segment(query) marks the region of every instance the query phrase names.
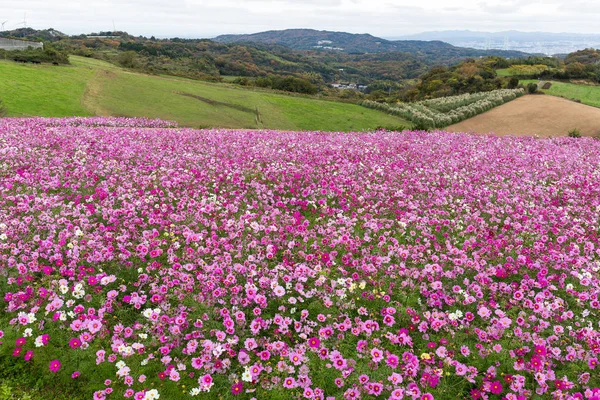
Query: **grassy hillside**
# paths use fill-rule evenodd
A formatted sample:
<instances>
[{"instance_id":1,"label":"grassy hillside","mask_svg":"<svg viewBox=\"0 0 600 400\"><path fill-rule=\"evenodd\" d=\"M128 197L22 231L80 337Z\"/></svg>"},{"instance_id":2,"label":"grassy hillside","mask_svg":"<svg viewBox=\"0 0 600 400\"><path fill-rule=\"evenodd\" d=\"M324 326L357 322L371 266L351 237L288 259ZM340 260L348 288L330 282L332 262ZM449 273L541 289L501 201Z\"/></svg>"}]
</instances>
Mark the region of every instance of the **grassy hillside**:
<instances>
[{"instance_id":1,"label":"grassy hillside","mask_svg":"<svg viewBox=\"0 0 600 400\"><path fill-rule=\"evenodd\" d=\"M503 77L512 76L511 72L510 72L509 68L504 68L502 69L497 69L496 72L498 76Z\"/></svg>"},{"instance_id":2,"label":"grassy hillside","mask_svg":"<svg viewBox=\"0 0 600 400\"><path fill-rule=\"evenodd\" d=\"M10 62L0 61L0 97L6 105L9 111L9 116L42 116L46 117L53 116L57 117L70 116L88 116L93 114L83 106L82 100L87 85L94 73L91 69L71 67L57 67L45 65L27 65Z\"/></svg>"},{"instance_id":3,"label":"grassy hillside","mask_svg":"<svg viewBox=\"0 0 600 400\"><path fill-rule=\"evenodd\" d=\"M372 129L379 126L392 127L411 124L399 118L351 104L284 95L268 91L243 89L225 84L215 84L171 77L143 75L126 71L104 62L80 57L72 57L72 66L59 67L46 65L36 66L0 61L0 98L4 98L10 116L85 116L90 115L139 116L177 120L181 125L194 127L265 128L299 130L347 131Z\"/></svg>"},{"instance_id":4,"label":"grassy hillside","mask_svg":"<svg viewBox=\"0 0 600 400\"><path fill-rule=\"evenodd\" d=\"M559 82L553 82L552 87L548 90L542 90L543 92L551 95L558 96L574 100L578 100L585 104L597 107L600 107L600 86L595 86L578 84ZM520 82L526 85L531 82L536 83L539 81L533 80L525 80Z\"/></svg>"}]
</instances>

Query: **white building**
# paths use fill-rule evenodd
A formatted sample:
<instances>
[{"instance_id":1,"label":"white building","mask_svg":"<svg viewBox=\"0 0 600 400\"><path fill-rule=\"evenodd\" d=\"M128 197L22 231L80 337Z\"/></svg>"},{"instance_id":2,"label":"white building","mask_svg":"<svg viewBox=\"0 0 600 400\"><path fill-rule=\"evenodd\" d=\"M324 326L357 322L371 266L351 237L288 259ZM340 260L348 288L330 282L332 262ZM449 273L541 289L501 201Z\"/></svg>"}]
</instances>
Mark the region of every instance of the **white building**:
<instances>
[{"instance_id":1,"label":"white building","mask_svg":"<svg viewBox=\"0 0 600 400\"><path fill-rule=\"evenodd\" d=\"M44 46L42 42L35 42L27 41L23 40L13 39L0 38L0 49L7 50L25 50L30 47L35 48L39 48L43 49Z\"/></svg>"}]
</instances>

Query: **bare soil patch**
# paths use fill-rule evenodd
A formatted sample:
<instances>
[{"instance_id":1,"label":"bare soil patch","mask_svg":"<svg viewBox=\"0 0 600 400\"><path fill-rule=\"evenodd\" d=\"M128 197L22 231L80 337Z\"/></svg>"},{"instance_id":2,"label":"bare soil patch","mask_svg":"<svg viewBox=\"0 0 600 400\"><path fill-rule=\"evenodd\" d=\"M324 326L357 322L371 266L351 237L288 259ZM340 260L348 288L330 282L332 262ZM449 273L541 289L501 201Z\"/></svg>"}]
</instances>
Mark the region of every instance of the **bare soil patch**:
<instances>
[{"instance_id":1,"label":"bare soil patch","mask_svg":"<svg viewBox=\"0 0 600 400\"><path fill-rule=\"evenodd\" d=\"M449 126L447 130L453 132L468 132L485 134L490 133L501 135L553 137L567 136L570 129L578 128L583 136L596 136L600 134L600 108L585 105L561 98L547 95L528 95L517 99L460 123Z\"/></svg>"},{"instance_id":2,"label":"bare soil patch","mask_svg":"<svg viewBox=\"0 0 600 400\"><path fill-rule=\"evenodd\" d=\"M255 111L253 109L239 105L228 103L218 101L206 98L196 95L188 93L180 92L173 92L179 95L189 97L206 103L215 106L222 106L227 107L238 110L244 112L254 113Z\"/></svg>"}]
</instances>

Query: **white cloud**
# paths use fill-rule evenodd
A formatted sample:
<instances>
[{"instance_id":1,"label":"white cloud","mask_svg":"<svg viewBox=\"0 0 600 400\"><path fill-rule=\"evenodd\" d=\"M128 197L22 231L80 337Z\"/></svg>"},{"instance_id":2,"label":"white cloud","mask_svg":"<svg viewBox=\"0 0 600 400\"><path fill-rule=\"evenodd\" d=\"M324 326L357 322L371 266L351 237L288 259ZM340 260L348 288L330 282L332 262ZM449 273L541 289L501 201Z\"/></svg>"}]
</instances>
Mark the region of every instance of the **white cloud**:
<instances>
[{"instance_id":1,"label":"white cloud","mask_svg":"<svg viewBox=\"0 0 600 400\"><path fill-rule=\"evenodd\" d=\"M0 0L0 22L7 20L6 28L11 29L21 22L26 11L28 25L39 29L50 27L72 34L103 30L112 30L113 19L117 29L140 35L167 37L209 37L225 33L250 33L269 29L308 28L366 33L382 36L395 36L433 30L458 29L485 30L510 30L597 33L597 19L600 7L597 1L541 0L432 0L418 2L411 0L218 0L108 0L96 1L56 0Z\"/></svg>"}]
</instances>

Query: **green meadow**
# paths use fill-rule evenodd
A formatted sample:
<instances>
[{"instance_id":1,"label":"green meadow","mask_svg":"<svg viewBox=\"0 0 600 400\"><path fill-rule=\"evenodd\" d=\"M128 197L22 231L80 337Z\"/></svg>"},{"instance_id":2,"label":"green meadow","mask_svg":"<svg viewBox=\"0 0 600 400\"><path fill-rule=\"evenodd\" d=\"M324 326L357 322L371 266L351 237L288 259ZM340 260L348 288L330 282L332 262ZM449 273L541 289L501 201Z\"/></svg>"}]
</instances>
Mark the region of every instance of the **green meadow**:
<instances>
[{"instance_id":1,"label":"green meadow","mask_svg":"<svg viewBox=\"0 0 600 400\"><path fill-rule=\"evenodd\" d=\"M36 116L53 117L78 116L120 116L157 118L174 120L183 126L202 128L214 127L231 128L256 128L292 130L352 131L371 130L378 127L411 126L406 120L353 104L285 94L272 91L242 88L228 83L211 83L167 76L144 75L119 68L111 64L98 60L71 56L71 66L31 65L0 60L0 97L4 100L10 117Z\"/></svg>"},{"instance_id":2,"label":"green meadow","mask_svg":"<svg viewBox=\"0 0 600 400\"><path fill-rule=\"evenodd\" d=\"M579 100L581 103L596 107L600 107L600 86L569 83L553 81L550 89L541 91L544 93L573 100ZM525 85L529 83L537 83L537 80L524 80L520 82Z\"/></svg>"}]
</instances>

